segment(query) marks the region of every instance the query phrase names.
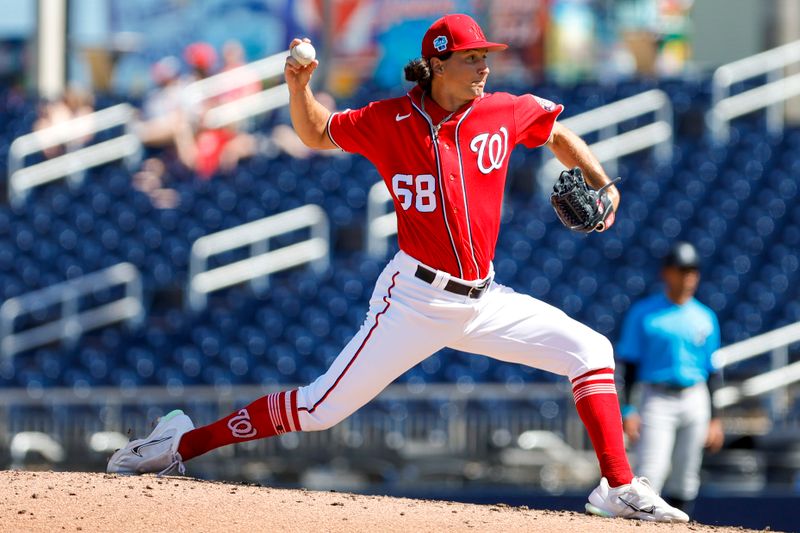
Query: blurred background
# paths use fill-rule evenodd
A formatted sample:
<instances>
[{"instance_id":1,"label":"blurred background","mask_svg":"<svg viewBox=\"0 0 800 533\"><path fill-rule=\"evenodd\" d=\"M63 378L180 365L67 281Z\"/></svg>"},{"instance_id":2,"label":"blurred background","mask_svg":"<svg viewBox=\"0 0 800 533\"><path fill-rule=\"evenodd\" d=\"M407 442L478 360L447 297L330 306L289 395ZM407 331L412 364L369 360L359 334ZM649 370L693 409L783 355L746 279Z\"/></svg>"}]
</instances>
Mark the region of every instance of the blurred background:
<instances>
[{"instance_id":1,"label":"blurred background","mask_svg":"<svg viewBox=\"0 0 800 533\"><path fill-rule=\"evenodd\" d=\"M511 44L509 51L491 56L490 90L530 92L566 105L563 121L587 139L612 175L623 176L623 207L612 231L583 238L560 226L546 196L560 168L542 150L513 152L495 267L499 281L555 305L616 341L622 319L633 302L660 289L658 265L678 238L696 244L703 261L699 298L721 318L724 386L714 397L724 419L726 447L705 459L697 519L706 522L798 530L791 508L800 493L800 351L800 209L797 205L800 141L800 3L792 0L220 0L0 0L0 416L0 468L102 470L109 455L132 435L144 435L155 418L178 406L203 425L267 392L307 383L321 374L362 323L373 282L395 248L395 219L380 177L364 158L340 153L310 153L290 129L282 68L288 43L294 36L310 36L322 63L313 80L319 99L332 109L353 108L407 91L401 66L419 54L421 36L432 21L447 12L466 12L477 18L491 39ZM409 371L373 402L331 431L292 435L225 448L191 462L192 476L278 485L578 509L600 475L565 378L446 349Z\"/></svg>"}]
</instances>

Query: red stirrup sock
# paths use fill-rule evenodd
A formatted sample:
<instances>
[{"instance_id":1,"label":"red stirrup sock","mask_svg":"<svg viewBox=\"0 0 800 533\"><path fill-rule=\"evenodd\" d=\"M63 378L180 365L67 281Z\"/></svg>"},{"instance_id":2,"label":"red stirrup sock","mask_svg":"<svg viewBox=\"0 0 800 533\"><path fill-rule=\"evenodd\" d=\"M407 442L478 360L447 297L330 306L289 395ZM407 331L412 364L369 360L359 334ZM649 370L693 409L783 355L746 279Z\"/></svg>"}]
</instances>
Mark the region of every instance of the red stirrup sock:
<instances>
[{"instance_id":1,"label":"red stirrup sock","mask_svg":"<svg viewBox=\"0 0 800 533\"><path fill-rule=\"evenodd\" d=\"M276 393L265 396L215 422L188 432L182 436L178 449L182 459L186 461L219 447L240 442L265 438L289 432L301 430L297 408L297 390Z\"/></svg>"},{"instance_id":2,"label":"red stirrup sock","mask_svg":"<svg viewBox=\"0 0 800 533\"><path fill-rule=\"evenodd\" d=\"M578 413L588 432L599 462L602 475L606 477L611 488L630 483L634 477L628 461L624 447L622 421L614 380L614 372L609 367L588 372L572 380L573 393Z\"/></svg>"}]
</instances>

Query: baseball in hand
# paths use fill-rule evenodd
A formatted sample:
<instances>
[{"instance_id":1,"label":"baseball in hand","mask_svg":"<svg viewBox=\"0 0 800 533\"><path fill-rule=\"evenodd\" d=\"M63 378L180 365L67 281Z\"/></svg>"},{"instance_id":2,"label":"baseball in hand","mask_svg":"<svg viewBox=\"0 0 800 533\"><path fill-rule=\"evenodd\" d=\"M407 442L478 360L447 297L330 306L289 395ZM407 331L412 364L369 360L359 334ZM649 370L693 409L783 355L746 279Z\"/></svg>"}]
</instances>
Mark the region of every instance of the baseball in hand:
<instances>
[{"instance_id":1,"label":"baseball in hand","mask_svg":"<svg viewBox=\"0 0 800 533\"><path fill-rule=\"evenodd\" d=\"M301 65L305 66L313 62L316 55L315 49L311 43L307 42L301 42L291 49L291 56Z\"/></svg>"}]
</instances>

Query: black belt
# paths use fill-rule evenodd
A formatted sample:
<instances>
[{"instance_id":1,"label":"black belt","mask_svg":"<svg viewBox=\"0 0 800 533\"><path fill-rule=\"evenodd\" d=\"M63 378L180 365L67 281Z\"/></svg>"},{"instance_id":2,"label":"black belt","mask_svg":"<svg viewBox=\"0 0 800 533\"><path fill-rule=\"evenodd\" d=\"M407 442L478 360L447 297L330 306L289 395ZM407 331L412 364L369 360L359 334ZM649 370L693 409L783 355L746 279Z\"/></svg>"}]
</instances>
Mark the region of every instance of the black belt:
<instances>
[{"instance_id":1,"label":"black belt","mask_svg":"<svg viewBox=\"0 0 800 533\"><path fill-rule=\"evenodd\" d=\"M484 294L491 284L491 279L488 279L480 285L476 286L469 285L450 279L445 286L444 290L460 295L476 299L480 298ZM436 280L436 272L419 265L418 266L414 276L431 285Z\"/></svg>"},{"instance_id":2,"label":"black belt","mask_svg":"<svg viewBox=\"0 0 800 533\"><path fill-rule=\"evenodd\" d=\"M689 385L684 385L676 383L662 382L656 383L647 383L648 386L656 390L668 393L678 393L682 392L687 389L694 387L697 383Z\"/></svg>"}]
</instances>

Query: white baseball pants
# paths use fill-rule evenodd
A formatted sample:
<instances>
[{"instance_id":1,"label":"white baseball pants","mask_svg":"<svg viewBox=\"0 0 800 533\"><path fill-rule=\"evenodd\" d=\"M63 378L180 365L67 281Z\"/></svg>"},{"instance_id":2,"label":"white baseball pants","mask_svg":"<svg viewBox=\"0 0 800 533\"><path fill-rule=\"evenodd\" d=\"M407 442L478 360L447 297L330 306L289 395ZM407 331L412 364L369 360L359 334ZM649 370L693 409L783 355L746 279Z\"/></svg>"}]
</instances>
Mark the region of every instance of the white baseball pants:
<instances>
[{"instance_id":1,"label":"white baseball pants","mask_svg":"<svg viewBox=\"0 0 800 533\"><path fill-rule=\"evenodd\" d=\"M522 364L574 378L594 369L614 368L613 348L603 335L569 317L562 311L548 304L495 283L478 300L448 292L442 288L451 277L446 273L438 272L433 285L414 277L419 263L401 250L388 264L376 282L365 321L358 332L337 357L327 372L309 385L299 389L297 397L298 416L303 431L315 431L330 428L367 403L398 377L443 347L489 356L499 360ZM455 279L462 283L477 285L481 283Z\"/></svg>"},{"instance_id":2,"label":"white baseball pants","mask_svg":"<svg viewBox=\"0 0 800 533\"><path fill-rule=\"evenodd\" d=\"M710 406L709 393L706 383L699 383L694 386L677 392L668 392L644 383L640 411L642 422L639 441L636 446L637 456L637 473L648 478L656 491L663 491L665 495L689 501L696 499L700 484L700 471L710 418Z\"/></svg>"}]
</instances>

